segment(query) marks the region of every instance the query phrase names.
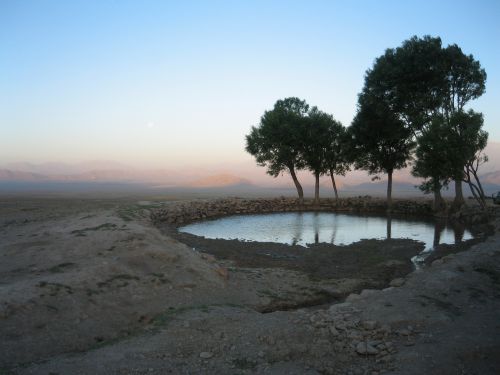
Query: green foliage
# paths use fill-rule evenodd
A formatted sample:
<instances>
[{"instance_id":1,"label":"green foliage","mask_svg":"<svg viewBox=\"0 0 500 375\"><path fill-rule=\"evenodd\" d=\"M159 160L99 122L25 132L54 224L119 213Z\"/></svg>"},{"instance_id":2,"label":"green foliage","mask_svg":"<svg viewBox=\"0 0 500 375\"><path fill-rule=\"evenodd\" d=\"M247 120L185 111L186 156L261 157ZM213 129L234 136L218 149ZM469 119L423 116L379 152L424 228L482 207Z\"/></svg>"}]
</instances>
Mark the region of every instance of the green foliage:
<instances>
[{"instance_id":1,"label":"green foliage","mask_svg":"<svg viewBox=\"0 0 500 375\"><path fill-rule=\"evenodd\" d=\"M449 153L447 147L443 147L443 141L447 139L449 135L449 130L445 124L443 116L435 116L433 119L426 132L421 135L418 140L418 145L415 152L416 159L413 166L412 174L416 177L421 177L427 179L420 185L420 189L426 193L429 193L440 189L444 186L447 186L449 182Z\"/></svg>"},{"instance_id":2,"label":"green foliage","mask_svg":"<svg viewBox=\"0 0 500 375\"><path fill-rule=\"evenodd\" d=\"M449 46L442 50L443 59L442 72L445 88L442 99L443 112L449 116L453 115L454 113L463 111L464 107L468 102L481 96L485 91L486 72L481 67L479 61L476 61L472 55L465 55L458 46L455 44Z\"/></svg>"},{"instance_id":3,"label":"green foliage","mask_svg":"<svg viewBox=\"0 0 500 375\"><path fill-rule=\"evenodd\" d=\"M387 49L383 55L377 58L372 69L367 72L365 79L365 86L364 93L382 103L385 108L401 121L415 133L419 132L423 128L430 123L432 116L440 106L445 88L441 69L442 54L441 39L428 36L421 38L415 37L403 42L402 46L395 49Z\"/></svg>"},{"instance_id":4,"label":"green foliage","mask_svg":"<svg viewBox=\"0 0 500 375\"><path fill-rule=\"evenodd\" d=\"M384 54L377 59L372 69L367 72L363 92L359 98L360 108L353 124L366 123L389 122L384 126L388 131L384 134L375 134L375 130L368 132L371 136L385 138L389 136L392 142L398 138L403 142L395 144L394 155L398 154L398 147L401 160L387 159L388 164L402 165L407 162L400 163L406 155L404 132L397 129L403 127L410 131L407 141L411 142L412 137L417 139L419 146L416 153L417 160L414 166L413 174L426 179L420 188L427 192L431 190L437 191L451 180L460 181L464 178L464 168L470 159L470 155L475 155L479 146L476 141L483 136L479 124L483 120L473 113L464 111L464 105L483 94L485 90L486 73L472 55L465 55L457 45L451 45L444 48L440 38L426 36L422 38L414 37L403 42L400 47L386 50ZM356 165L372 173L389 170L382 160L388 156L380 152L369 138L362 139L358 137L355 147L361 149L362 155L356 157ZM379 153L380 159L376 163L376 154L372 154L367 150L374 150ZM381 124L372 126L382 128ZM362 126L358 124L353 130Z\"/></svg>"},{"instance_id":5,"label":"green foliage","mask_svg":"<svg viewBox=\"0 0 500 375\"><path fill-rule=\"evenodd\" d=\"M333 172L335 174L344 175L349 169L349 164L346 158L346 150L347 146L346 137L346 129L340 122L335 120L332 115L319 110L314 106L309 112L306 121L306 138L304 142L303 159L306 166L309 170L320 175Z\"/></svg>"},{"instance_id":6,"label":"green foliage","mask_svg":"<svg viewBox=\"0 0 500 375\"><path fill-rule=\"evenodd\" d=\"M482 130L483 120L482 114L469 110L468 112L460 111L451 114L448 118L443 115L436 115L427 130L419 137L416 152L416 159L412 173L416 176L428 179L421 186L422 191L429 192L447 185L451 179L462 180L467 173L467 165L473 165L478 155L487 145L488 133Z\"/></svg>"},{"instance_id":7,"label":"green foliage","mask_svg":"<svg viewBox=\"0 0 500 375\"><path fill-rule=\"evenodd\" d=\"M305 167L301 157L303 147L304 133L304 119L309 109L309 105L304 101L297 98L287 98L276 102L273 109L264 113L258 127L252 127L250 134L246 136L246 151L255 157L258 165L267 167L267 173L275 177L285 171L292 169L300 169Z\"/></svg>"},{"instance_id":8,"label":"green foliage","mask_svg":"<svg viewBox=\"0 0 500 375\"><path fill-rule=\"evenodd\" d=\"M332 183L336 192L334 174L344 175L353 163L355 168L367 170L371 174L387 173L389 178L388 189L389 205L393 171L407 166L416 144L415 161L412 174L425 179L420 188L426 192L433 191L437 193L452 180L468 182L474 194L483 195L477 172L478 167L488 159L482 153L487 141L487 133L482 130L483 119L481 114L464 109L468 102L482 95L485 90L486 73L472 55L465 55L456 44L443 47L440 37L425 36L421 38L414 36L396 48L387 49L383 55L376 59L372 68L366 72L364 87L358 99L358 111L348 131L330 115L314 107L310 109L306 102L297 98L288 98L277 101L273 109L265 112L258 127L252 127L250 134L246 136L246 150L255 156L258 164L267 167L267 172L274 177L285 171L289 171L302 198L302 189L295 175L295 170L306 168L313 172L316 177L316 199L319 191L319 176L328 173L332 176Z\"/></svg>"},{"instance_id":9,"label":"green foliage","mask_svg":"<svg viewBox=\"0 0 500 375\"><path fill-rule=\"evenodd\" d=\"M412 138L412 132L389 108L385 106L385 103L370 95L370 87L365 87L363 93L359 96L358 111L351 125L348 129L348 133L351 145L349 152L349 157L357 169L362 169L367 170L370 174L387 173L392 173L394 170L406 167L409 158L414 145Z\"/></svg>"},{"instance_id":10,"label":"green foliage","mask_svg":"<svg viewBox=\"0 0 500 375\"><path fill-rule=\"evenodd\" d=\"M302 155L302 159L306 167L315 174L320 175L326 173L325 162L326 154L330 141L326 135L328 134L330 126L336 122L331 115L321 111L316 107L313 107L309 112L307 117L304 122L305 126Z\"/></svg>"}]
</instances>

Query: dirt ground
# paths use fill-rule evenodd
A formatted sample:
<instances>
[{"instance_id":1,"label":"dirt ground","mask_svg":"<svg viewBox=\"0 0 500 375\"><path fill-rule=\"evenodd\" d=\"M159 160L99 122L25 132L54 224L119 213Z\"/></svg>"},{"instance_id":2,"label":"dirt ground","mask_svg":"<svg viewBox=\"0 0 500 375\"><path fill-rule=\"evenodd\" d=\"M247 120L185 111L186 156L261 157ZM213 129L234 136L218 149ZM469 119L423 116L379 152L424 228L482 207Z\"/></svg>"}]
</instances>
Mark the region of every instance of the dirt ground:
<instances>
[{"instance_id":1,"label":"dirt ground","mask_svg":"<svg viewBox=\"0 0 500 375\"><path fill-rule=\"evenodd\" d=\"M174 233L172 228L152 226L148 211L171 202L134 199L0 199L0 374L244 374L249 373L290 374L500 374L500 236L495 234L463 251L437 259L429 266L414 272L409 258L419 252L423 246L410 240L368 241L336 249L333 258L331 246L316 245L313 256L304 254L303 249L272 244L243 244L237 241L206 240Z\"/></svg>"}]
</instances>

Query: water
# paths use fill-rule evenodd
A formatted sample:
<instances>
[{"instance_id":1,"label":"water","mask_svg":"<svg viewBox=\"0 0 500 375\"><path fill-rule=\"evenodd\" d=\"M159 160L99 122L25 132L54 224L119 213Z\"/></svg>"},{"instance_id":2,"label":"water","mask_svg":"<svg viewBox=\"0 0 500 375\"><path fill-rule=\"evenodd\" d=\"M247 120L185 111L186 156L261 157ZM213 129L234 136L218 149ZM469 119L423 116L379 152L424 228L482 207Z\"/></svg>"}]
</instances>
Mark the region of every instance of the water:
<instances>
[{"instance_id":1,"label":"water","mask_svg":"<svg viewBox=\"0 0 500 375\"><path fill-rule=\"evenodd\" d=\"M235 239L243 241L271 242L306 246L315 243L327 243L337 245L348 245L366 239L406 238L416 240L424 243L427 252L439 244L455 244L473 237L471 233L462 227L452 227L441 221L432 222L413 219L406 219L371 216L363 216L348 214L325 212L289 212L281 213L230 216L214 220L208 220L194 223L181 227L179 231L211 239Z\"/></svg>"}]
</instances>

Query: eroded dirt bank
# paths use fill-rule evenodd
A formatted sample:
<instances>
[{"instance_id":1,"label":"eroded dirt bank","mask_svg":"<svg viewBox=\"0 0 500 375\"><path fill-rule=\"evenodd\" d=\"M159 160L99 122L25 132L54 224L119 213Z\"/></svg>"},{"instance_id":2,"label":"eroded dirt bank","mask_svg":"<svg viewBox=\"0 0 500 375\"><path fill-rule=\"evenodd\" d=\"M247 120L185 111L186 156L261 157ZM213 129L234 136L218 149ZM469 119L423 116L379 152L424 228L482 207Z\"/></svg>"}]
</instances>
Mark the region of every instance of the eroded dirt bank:
<instances>
[{"instance_id":1,"label":"eroded dirt bank","mask_svg":"<svg viewBox=\"0 0 500 375\"><path fill-rule=\"evenodd\" d=\"M500 239L497 234L467 251L435 261L432 266L399 279L385 290L373 290L367 279L376 279L377 272L366 278L348 277L352 269L348 267L335 278L325 265L325 277L311 278L307 271L287 265L288 260L276 257L279 267L265 267L249 259L217 259L217 255L199 253L156 228L148 221L148 210L154 206L151 202L109 201L60 202L48 201L24 201L20 202L2 202L0 230L0 328L1 336L0 361L4 373L27 374L50 374L281 373L373 374L382 372L401 374L494 374L500 372L500 330L498 319L500 308ZM343 297L347 291L362 290L361 294L351 294L344 303L261 314L258 306L290 307L282 303L311 300L326 291L329 297ZM394 246L404 246L411 253L413 242L396 242ZM311 270L323 266L323 262L311 263Z\"/></svg>"}]
</instances>

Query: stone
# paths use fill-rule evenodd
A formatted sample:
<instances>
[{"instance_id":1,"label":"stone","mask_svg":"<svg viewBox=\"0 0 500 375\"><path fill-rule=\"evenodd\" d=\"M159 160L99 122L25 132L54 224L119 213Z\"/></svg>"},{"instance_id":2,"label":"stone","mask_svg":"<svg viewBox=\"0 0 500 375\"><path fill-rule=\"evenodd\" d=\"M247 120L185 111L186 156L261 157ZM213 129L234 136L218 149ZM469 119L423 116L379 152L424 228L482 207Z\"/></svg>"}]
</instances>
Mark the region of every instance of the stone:
<instances>
[{"instance_id":1,"label":"stone","mask_svg":"<svg viewBox=\"0 0 500 375\"><path fill-rule=\"evenodd\" d=\"M228 280L229 278L229 274L227 268L221 266L217 268L216 267L215 271L219 276L225 280Z\"/></svg>"},{"instance_id":2,"label":"stone","mask_svg":"<svg viewBox=\"0 0 500 375\"><path fill-rule=\"evenodd\" d=\"M339 334L338 330L333 326L330 326L329 328L330 334L334 336L338 336Z\"/></svg>"},{"instance_id":3,"label":"stone","mask_svg":"<svg viewBox=\"0 0 500 375\"><path fill-rule=\"evenodd\" d=\"M362 327L366 330L373 330L378 326L378 322L373 320L362 321Z\"/></svg>"},{"instance_id":4,"label":"stone","mask_svg":"<svg viewBox=\"0 0 500 375\"><path fill-rule=\"evenodd\" d=\"M405 279L403 278L395 278L397 279L393 279L390 283L390 286L393 287L400 287L405 284Z\"/></svg>"},{"instance_id":5,"label":"stone","mask_svg":"<svg viewBox=\"0 0 500 375\"><path fill-rule=\"evenodd\" d=\"M383 324L382 326L381 324L380 331L385 334L390 334L392 331L391 326L387 324Z\"/></svg>"},{"instance_id":6,"label":"stone","mask_svg":"<svg viewBox=\"0 0 500 375\"><path fill-rule=\"evenodd\" d=\"M438 259L434 260L431 264L431 266L443 265L442 264L444 263L442 259Z\"/></svg>"},{"instance_id":7,"label":"stone","mask_svg":"<svg viewBox=\"0 0 500 375\"><path fill-rule=\"evenodd\" d=\"M209 352L201 352L199 356L201 357L199 358L205 359L209 359L213 357L213 353Z\"/></svg>"},{"instance_id":8,"label":"stone","mask_svg":"<svg viewBox=\"0 0 500 375\"><path fill-rule=\"evenodd\" d=\"M408 330L406 329L402 329L398 331L399 335L404 336L408 336L412 333Z\"/></svg>"},{"instance_id":9,"label":"stone","mask_svg":"<svg viewBox=\"0 0 500 375\"><path fill-rule=\"evenodd\" d=\"M369 343L363 342L361 342L356 345L356 352L361 355L374 355L378 354L379 351L371 345Z\"/></svg>"}]
</instances>

